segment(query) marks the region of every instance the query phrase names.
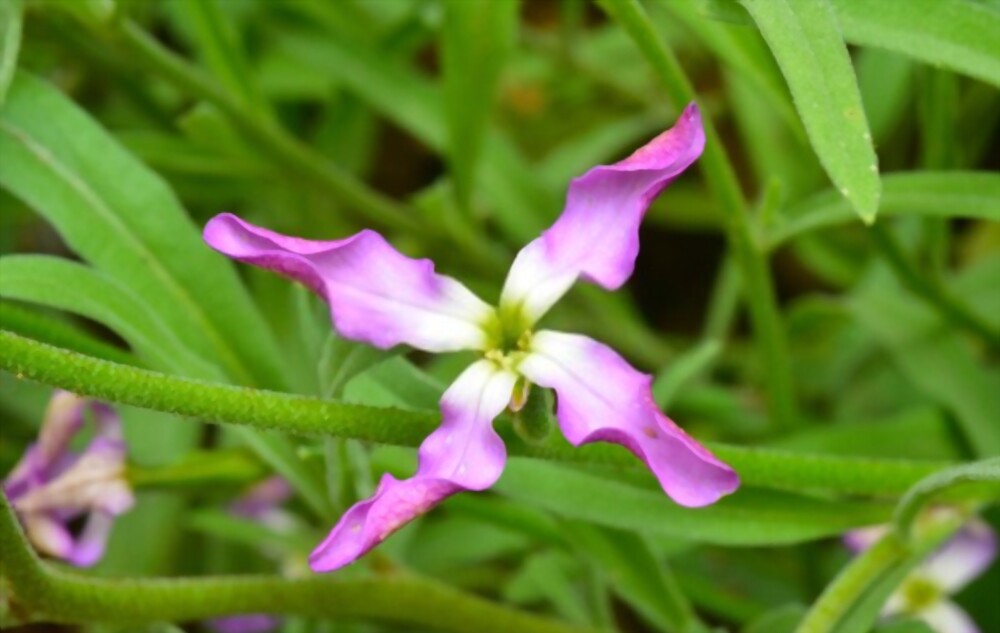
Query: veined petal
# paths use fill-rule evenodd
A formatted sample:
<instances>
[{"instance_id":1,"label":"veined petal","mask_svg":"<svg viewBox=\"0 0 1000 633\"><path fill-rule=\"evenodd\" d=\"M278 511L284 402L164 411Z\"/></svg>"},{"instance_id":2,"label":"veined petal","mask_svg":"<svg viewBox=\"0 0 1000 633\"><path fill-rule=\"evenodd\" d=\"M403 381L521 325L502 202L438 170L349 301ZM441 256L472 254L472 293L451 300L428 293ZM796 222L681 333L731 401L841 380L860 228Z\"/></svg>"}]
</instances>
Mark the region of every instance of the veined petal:
<instances>
[{"instance_id":1,"label":"veined petal","mask_svg":"<svg viewBox=\"0 0 1000 633\"><path fill-rule=\"evenodd\" d=\"M314 241L285 236L250 224L230 214L222 214L212 219L205 227L204 239L214 249L236 260L271 270L301 282L327 300L335 329L343 336L385 349L403 343L426 351L439 352L483 348L487 338L482 326L493 310L454 278L436 274L431 260L409 258L398 252L378 233L367 229L339 241Z\"/></svg>"},{"instance_id":2,"label":"veined petal","mask_svg":"<svg viewBox=\"0 0 1000 633\"><path fill-rule=\"evenodd\" d=\"M508 404L517 378L513 372L499 368L492 361L481 360L467 368L445 393L441 400L442 424L424 440L419 450L419 464L414 477L400 481L390 474L384 474L373 497L355 505L343 516L327 538L310 555L310 566L317 572L331 571L351 563L405 524L451 495L466 490L482 490L492 485L500 476L506 459L504 443L492 428L492 421Z\"/></svg>"},{"instance_id":3,"label":"veined petal","mask_svg":"<svg viewBox=\"0 0 1000 633\"><path fill-rule=\"evenodd\" d=\"M627 158L612 165L594 167L570 183L565 208L557 221L539 237L524 247L517 256L508 275L501 298L501 306L520 306L527 319L533 323L557 301L580 276L609 290L617 289L631 276L639 247L639 225L653 199L701 155L705 141L698 107L692 103L685 110L674 127L661 134Z\"/></svg>"},{"instance_id":4,"label":"veined petal","mask_svg":"<svg viewBox=\"0 0 1000 633\"><path fill-rule=\"evenodd\" d=\"M916 616L925 621L936 633L980 633L980 629L975 624L969 615L957 605L949 601L940 601Z\"/></svg>"},{"instance_id":5,"label":"veined petal","mask_svg":"<svg viewBox=\"0 0 1000 633\"><path fill-rule=\"evenodd\" d=\"M665 492L679 504L687 506L703 506L714 502L739 487L739 479L735 472L685 433L659 410L652 398L651 377L635 370L612 349L585 336L546 331L534 334L529 353L519 365L519 371L536 384L554 389L557 396L557 417L563 434L574 446L603 440L621 444L647 464L659 481Z\"/></svg>"},{"instance_id":6,"label":"veined petal","mask_svg":"<svg viewBox=\"0 0 1000 633\"><path fill-rule=\"evenodd\" d=\"M990 526L980 519L974 519L967 524L925 561L922 567L922 573L940 587L946 594L953 595L986 570L997 555L997 542L996 535Z\"/></svg>"}]
</instances>

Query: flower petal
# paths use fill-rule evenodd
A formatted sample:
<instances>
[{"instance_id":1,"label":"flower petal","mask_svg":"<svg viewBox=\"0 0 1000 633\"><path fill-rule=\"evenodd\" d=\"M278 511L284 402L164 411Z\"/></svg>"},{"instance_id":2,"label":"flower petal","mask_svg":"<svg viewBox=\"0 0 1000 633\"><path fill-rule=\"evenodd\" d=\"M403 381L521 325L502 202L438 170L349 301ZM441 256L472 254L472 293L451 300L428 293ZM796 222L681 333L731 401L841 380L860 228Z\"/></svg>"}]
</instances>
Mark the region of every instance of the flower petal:
<instances>
[{"instance_id":1,"label":"flower petal","mask_svg":"<svg viewBox=\"0 0 1000 633\"><path fill-rule=\"evenodd\" d=\"M997 555L997 538L991 527L982 520L976 519L967 524L925 561L922 567L923 574L936 583L946 594L953 595L986 570Z\"/></svg>"},{"instance_id":2,"label":"flower petal","mask_svg":"<svg viewBox=\"0 0 1000 633\"><path fill-rule=\"evenodd\" d=\"M555 389L557 397L557 417L563 434L574 446L602 440L617 443L627 448L648 465L667 494L682 506L700 506L712 503L739 487L739 479L735 472L686 434L662 413L653 401L650 387L651 377L635 370L612 349L585 336L540 330L532 339L531 352L520 364L519 371L537 384Z\"/></svg>"},{"instance_id":3,"label":"flower petal","mask_svg":"<svg viewBox=\"0 0 1000 633\"><path fill-rule=\"evenodd\" d=\"M968 614L957 605L949 601L942 601L921 612L916 616L925 621L937 633L980 633L979 629Z\"/></svg>"},{"instance_id":4,"label":"flower petal","mask_svg":"<svg viewBox=\"0 0 1000 633\"><path fill-rule=\"evenodd\" d=\"M627 158L612 165L594 167L570 183L564 211L554 224L539 237L524 247L516 258L508 275L501 298L501 306L520 306L532 324L561 297L579 276L610 290L620 287L631 275L639 248L639 226L648 207L655 197L701 155L705 140L698 108L693 102L685 110L674 127L661 134Z\"/></svg>"},{"instance_id":5,"label":"flower petal","mask_svg":"<svg viewBox=\"0 0 1000 633\"><path fill-rule=\"evenodd\" d=\"M399 481L390 474L384 474L374 495L351 508L310 556L310 566L317 572L331 571L351 563L406 523L425 512L450 495L467 490L482 490L492 485L501 474L506 458L504 443L492 428L492 421L508 404L517 378L511 371L499 368L491 361L481 360L467 368L445 393L441 400L442 424L424 440L419 450L419 464L414 477Z\"/></svg>"},{"instance_id":6,"label":"flower petal","mask_svg":"<svg viewBox=\"0 0 1000 633\"><path fill-rule=\"evenodd\" d=\"M872 546L888 532L891 528L887 525L876 525L852 530L844 534L843 539L845 545L855 554L859 554Z\"/></svg>"},{"instance_id":7,"label":"flower petal","mask_svg":"<svg viewBox=\"0 0 1000 633\"><path fill-rule=\"evenodd\" d=\"M108 512L96 511L88 515L82 531L75 541L70 551L65 557L68 562L79 567L88 567L96 563L102 558L114 521L114 516Z\"/></svg>"},{"instance_id":8,"label":"flower petal","mask_svg":"<svg viewBox=\"0 0 1000 633\"><path fill-rule=\"evenodd\" d=\"M431 352L482 349L487 337L480 324L488 319L493 309L456 280L436 273L430 259L416 260L400 254L377 233L368 229L339 241L313 241L282 235L250 224L230 214L222 214L212 219L205 227L204 239L214 249L236 260L268 269L304 283L328 302L335 329L345 337L365 342L384 349L403 343Z\"/></svg>"}]
</instances>

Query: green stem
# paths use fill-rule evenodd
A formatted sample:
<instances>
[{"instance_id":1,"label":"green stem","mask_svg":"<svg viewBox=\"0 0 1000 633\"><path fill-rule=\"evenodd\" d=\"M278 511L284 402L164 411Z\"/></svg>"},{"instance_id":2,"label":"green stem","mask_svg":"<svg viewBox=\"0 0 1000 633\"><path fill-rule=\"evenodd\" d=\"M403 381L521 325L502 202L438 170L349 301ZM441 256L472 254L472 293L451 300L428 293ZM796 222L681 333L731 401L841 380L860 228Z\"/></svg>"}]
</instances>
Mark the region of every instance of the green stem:
<instances>
[{"instance_id":1,"label":"green stem","mask_svg":"<svg viewBox=\"0 0 1000 633\"><path fill-rule=\"evenodd\" d=\"M0 495L0 574L8 583L14 613L23 619L75 624L100 622L122 624L196 620L241 613L268 613L342 619L357 618L458 633L471 630L493 633L520 631L531 633L583 633L579 628L514 610L465 594L439 583L404 575L358 580L340 580L333 576L313 576L297 579L260 575L156 579L105 579L68 572L42 563L32 552L4 495Z\"/></svg>"},{"instance_id":2,"label":"green stem","mask_svg":"<svg viewBox=\"0 0 1000 633\"><path fill-rule=\"evenodd\" d=\"M118 364L58 348L0 330L0 369L22 378L54 386L86 396L205 420L310 435L323 435L415 447L439 422L439 413L365 406L194 380ZM736 468L745 484L794 491L824 490L838 493L889 496L899 495L917 481L948 464L828 456L759 448L747 448L728 445L709 445L716 455ZM511 455L577 462L639 466L634 457L620 447L605 444L573 448L564 442L540 447L527 445L512 433L504 434Z\"/></svg>"},{"instance_id":3,"label":"green stem","mask_svg":"<svg viewBox=\"0 0 1000 633\"><path fill-rule=\"evenodd\" d=\"M816 601L794 633L831 633L867 595L886 580L896 584L905 578L907 570L939 546L961 526L961 519L956 516L944 520L930 528L908 546L894 530L890 530L877 542L858 556L837 576Z\"/></svg>"},{"instance_id":4,"label":"green stem","mask_svg":"<svg viewBox=\"0 0 1000 633\"><path fill-rule=\"evenodd\" d=\"M765 251L755 238L746 209L746 204L735 173L710 117L705 116L703 120L707 143L700 163L710 188L726 216L729 242L740 268L755 335L765 362L765 378L772 418L777 429L786 429L796 426L798 421L790 358ZM661 78L671 99L679 105L695 101L695 92L674 54L663 42L638 0L598 0L603 9L620 23Z\"/></svg>"},{"instance_id":5,"label":"green stem","mask_svg":"<svg viewBox=\"0 0 1000 633\"><path fill-rule=\"evenodd\" d=\"M130 55L159 73L166 79L184 91L217 107L244 133L263 148L275 163L296 174L307 177L317 186L371 219L383 225L401 228L418 235L428 235L428 225L415 219L403 206L371 189L325 158L289 135L282 129L257 116L242 105L240 101L222 89L210 78L164 47L136 24L128 20L118 22L118 32Z\"/></svg>"},{"instance_id":6,"label":"green stem","mask_svg":"<svg viewBox=\"0 0 1000 633\"><path fill-rule=\"evenodd\" d=\"M919 273L889 229L880 222L870 226L870 234L879 252L889 264L898 280L932 308L940 312L943 317L982 339L994 349L1000 349L1000 331L947 292L941 285L930 281Z\"/></svg>"}]
</instances>

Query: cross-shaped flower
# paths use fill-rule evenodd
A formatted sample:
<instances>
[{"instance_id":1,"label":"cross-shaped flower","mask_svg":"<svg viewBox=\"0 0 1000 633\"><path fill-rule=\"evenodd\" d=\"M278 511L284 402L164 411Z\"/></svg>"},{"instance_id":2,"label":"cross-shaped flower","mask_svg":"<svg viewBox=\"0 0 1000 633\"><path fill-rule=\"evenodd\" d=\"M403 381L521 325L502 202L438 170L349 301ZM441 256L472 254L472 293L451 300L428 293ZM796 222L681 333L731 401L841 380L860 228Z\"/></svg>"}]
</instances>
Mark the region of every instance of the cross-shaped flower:
<instances>
[{"instance_id":1,"label":"cross-shaped flower","mask_svg":"<svg viewBox=\"0 0 1000 633\"><path fill-rule=\"evenodd\" d=\"M651 377L634 369L613 349L586 336L534 329L541 317L580 278L613 291L623 285L632 273L639 247L638 228L651 201L700 156L705 141L698 108L692 103L674 126L617 164L595 167L571 183L564 211L552 226L519 252L508 275L497 307L490 306L453 278L435 273L432 261L410 259L392 248L381 235L369 229L337 241L313 241L285 236L249 224L228 213L213 218L205 228L205 240L213 248L237 260L272 270L304 283L327 301L334 327L342 336L386 349L403 343L428 352L479 351L483 355L460 375L441 398L442 424L421 444L416 475L401 481L386 473L372 497L351 507L309 560L314 571L330 571L349 564L406 523L456 492L489 488L500 476L506 459L505 447L491 423L508 405L517 409L529 384L554 389L557 399L557 419L562 433L574 446L602 440L623 445L648 465L669 497L686 506L707 505L738 488L737 474L682 431L656 407L650 391Z\"/></svg>"},{"instance_id":2,"label":"cross-shaped flower","mask_svg":"<svg viewBox=\"0 0 1000 633\"><path fill-rule=\"evenodd\" d=\"M118 416L110 406L59 390L53 396L46 411L37 442L30 446L3 484L4 491L10 500L30 540L39 551L79 566L91 566L102 557L114 518L132 507L135 499L125 477L126 449ZM70 442L83 428L88 408L93 416L95 431L87 447L79 455L70 451ZM69 528L69 522L81 517L86 517L81 533L75 536Z\"/></svg>"},{"instance_id":3,"label":"cross-shaped flower","mask_svg":"<svg viewBox=\"0 0 1000 633\"><path fill-rule=\"evenodd\" d=\"M997 536L986 522L974 518L908 575L882 608L883 617L906 615L925 621L936 633L979 633L979 629L966 612L949 598L987 570L997 555ZM844 539L849 548L857 553L870 547L891 528L887 526L877 526L848 532Z\"/></svg>"}]
</instances>

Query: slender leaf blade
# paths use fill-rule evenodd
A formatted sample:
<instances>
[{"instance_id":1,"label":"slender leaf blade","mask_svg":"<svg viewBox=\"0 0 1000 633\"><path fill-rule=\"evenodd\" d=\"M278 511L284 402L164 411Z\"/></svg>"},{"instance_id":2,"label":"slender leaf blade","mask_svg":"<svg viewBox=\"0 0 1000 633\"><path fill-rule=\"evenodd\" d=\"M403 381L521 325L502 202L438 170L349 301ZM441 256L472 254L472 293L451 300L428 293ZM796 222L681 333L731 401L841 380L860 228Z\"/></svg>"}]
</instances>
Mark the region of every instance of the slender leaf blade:
<instances>
[{"instance_id":1,"label":"slender leaf blade","mask_svg":"<svg viewBox=\"0 0 1000 633\"><path fill-rule=\"evenodd\" d=\"M836 17L827 0L741 0L753 17L774 55L785 77L812 144L830 178L866 223L872 222L877 214L881 188L877 160L855 75Z\"/></svg>"}]
</instances>

